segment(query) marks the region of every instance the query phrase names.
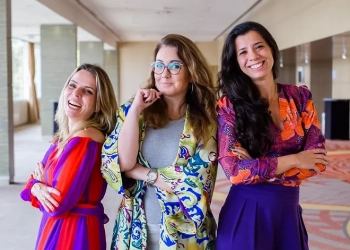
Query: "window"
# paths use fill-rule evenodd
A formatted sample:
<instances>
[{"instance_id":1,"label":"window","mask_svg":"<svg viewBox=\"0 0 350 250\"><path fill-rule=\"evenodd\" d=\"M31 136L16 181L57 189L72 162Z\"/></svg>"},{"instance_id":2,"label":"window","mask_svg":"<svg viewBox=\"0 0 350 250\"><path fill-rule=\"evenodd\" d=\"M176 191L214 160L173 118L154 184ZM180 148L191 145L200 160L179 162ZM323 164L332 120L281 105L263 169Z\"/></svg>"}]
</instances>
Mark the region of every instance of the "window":
<instances>
[{"instance_id":1,"label":"window","mask_svg":"<svg viewBox=\"0 0 350 250\"><path fill-rule=\"evenodd\" d=\"M34 48L35 62L35 80L34 78L36 88L37 98L40 99L41 97L41 49L40 44L36 43L35 44Z\"/></svg>"},{"instance_id":2,"label":"window","mask_svg":"<svg viewBox=\"0 0 350 250\"><path fill-rule=\"evenodd\" d=\"M19 39L13 38L12 41L12 77L13 99L16 100L29 100L29 91L30 78L28 64L28 58L29 54L28 42ZM35 68L35 80L34 78L36 88L37 98L41 98L41 69L40 44L34 44Z\"/></svg>"},{"instance_id":3,"label":"window","mask_svg":"<svg viewBox=\"0 0 350 250\"><path fill-rule=\"evenodd\" d=\"M12 77L13 99L15 100L22 99L26 98L24 96L24 73L23 69L24 47L26 43L21 40L20 40L13 38L12 41Z\"/></svg>"}]
</instances>

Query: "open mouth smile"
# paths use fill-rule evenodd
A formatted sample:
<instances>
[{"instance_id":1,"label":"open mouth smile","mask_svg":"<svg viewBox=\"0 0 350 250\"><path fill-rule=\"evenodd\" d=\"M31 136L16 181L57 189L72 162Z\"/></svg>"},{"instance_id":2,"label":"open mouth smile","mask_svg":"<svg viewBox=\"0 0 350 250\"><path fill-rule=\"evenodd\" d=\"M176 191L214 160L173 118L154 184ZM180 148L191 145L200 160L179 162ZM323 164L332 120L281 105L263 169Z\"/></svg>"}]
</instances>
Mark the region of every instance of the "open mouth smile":
<instances>
[{"instance_id":1,"label":"open mouth smile","mask_svg":"<svg viewBox=\"0 0 350 250\"><path fill-rule=\"evenodd\" d=\"M71 100L69 100L68 103L70 107L77 108L81 108L81 105Z\"/></svg>"},{"instance_id":2,"label":"open mouth smile","mask_svg":"<svg viewBox=\"0 0 350 250\"><path fill-rule=\"evenodd\" d=\"M249 68L253 69L257 69L262 67L264 65L265 61L261 61L263 62L260 62L256 64L250 65Z\"/></svg>"}]
</instances>

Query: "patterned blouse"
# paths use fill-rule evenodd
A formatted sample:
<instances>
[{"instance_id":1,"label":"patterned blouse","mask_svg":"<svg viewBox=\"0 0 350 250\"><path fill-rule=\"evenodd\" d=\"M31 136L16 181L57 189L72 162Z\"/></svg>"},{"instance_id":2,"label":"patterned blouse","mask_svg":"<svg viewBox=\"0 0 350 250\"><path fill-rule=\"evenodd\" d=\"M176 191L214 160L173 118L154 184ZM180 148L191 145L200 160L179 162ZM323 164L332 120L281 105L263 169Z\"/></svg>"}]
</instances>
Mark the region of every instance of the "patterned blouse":
<instances>
[{"instance_id":1,"label":"patterned blouse","mask_svg":"<svg viewBox=\"0 0 350 250\"><path fill-rule=\"evenodd\" d=\"M183 133L180 139L178 153L173 164L158 169L159 174L171 188L174 192L169 192L156 188L156 193L162 212L160 234L160 250L195 249L213 249L215 245L215 236L216 224L210 208L211 198L213 193L217 171L217 150L216 131L213 131L212 137L205 145L194 137L186 114ZM118 110L116 127L114 131L107 139L102 150L102 173L108 184L120 194L124 195L118 211L113 233L112 245L111 249L130 249L134 250L139 249L145 250L147 246L147 223L144 209L143 200L147 187L144 181L128 179L121 173L118 158L118 136L131 104L127 103ZM140 142L139 149L141 149L146 127L140 116ZM137 159L138 163L147 168L151 167L140 150Z\"/></svg>"},{"instance_id":2,"label":"patterned blouse","mask_svg":"<svg viewBox=\"0 0 350 250\"><path fill-rule=\"evenodd\" d=\"M282 132L275 124L270 125L273 136L273 146L267 154L256 159L240 160L232 151L233 147L240 144L236 136L233 132L235 123L235 113L233 105L227 96L221 97L218 102L218 117L219 123L218 140L219 162L223 168L226 175L233 184L253 184L263 182L269 182L286 186L299 186L303 180L316 175L316 171L305 169L293 168L281 174L277 175L275 173L277 166L277 157L298 153L304 150L319 148L325 149L325 139L321 132L316 110L312 101L312 97L311 93L306 86L298 86L283 84L278 84L278 90L280 113L280 117L283 124L283 128ZM325 165L317 164L321 171L325 171Z\"/></svg>"}]
</instances>

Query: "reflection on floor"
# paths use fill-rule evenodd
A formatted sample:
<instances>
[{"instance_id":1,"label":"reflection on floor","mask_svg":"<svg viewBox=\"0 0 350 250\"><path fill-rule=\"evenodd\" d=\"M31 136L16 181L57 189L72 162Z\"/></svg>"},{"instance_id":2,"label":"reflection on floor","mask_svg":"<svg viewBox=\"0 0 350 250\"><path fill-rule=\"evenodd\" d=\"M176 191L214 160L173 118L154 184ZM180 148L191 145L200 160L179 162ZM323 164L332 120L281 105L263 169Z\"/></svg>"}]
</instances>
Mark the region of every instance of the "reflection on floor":
<instances>
[{"instance_id":1,"label":"reflection on floor","mask_svg":"<svg viewBox=\"0 0 350 250\"><path fill-rule=\"evenodd\" d=\"M301 189L301 196L300 200L303 208L303 216L309 235L309 240L310 250L350 250L350 141L326 141L327 149L330 159L330 163L326 171L322 175L311 178L303 182ZM212 204L213 212L217 217L225 199L230 186L229 182L221 170L219 172Z\"/></svg>"}]
</instances>

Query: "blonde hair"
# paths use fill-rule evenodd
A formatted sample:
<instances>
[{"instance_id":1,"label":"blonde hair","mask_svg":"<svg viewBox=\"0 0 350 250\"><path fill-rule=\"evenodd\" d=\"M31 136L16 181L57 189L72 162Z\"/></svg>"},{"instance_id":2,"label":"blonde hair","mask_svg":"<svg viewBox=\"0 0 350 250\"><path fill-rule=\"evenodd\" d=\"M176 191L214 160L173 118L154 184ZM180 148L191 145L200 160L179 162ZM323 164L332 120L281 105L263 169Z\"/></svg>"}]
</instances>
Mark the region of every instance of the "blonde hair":
<instances>
[{"instance_id":1,"label":"blonde hair","mask_svg":"<svg viewBox=\"0 0 350 250\"><path fill-rule=\"evenodd\" d=\"M186 95L186 103L189 107L189 121L192 127L194 135L197 139L201 139L205 142L209 139L212 133L211 129L216 129L217 125L216 105L217 99L211 72L206 60L194 42L184 36L176 34L169 34L162 38L160 42L156 47L154 54L154 61L156 58L157 54L162 47L173 47L177 49L177 55L181 60L189 73L190 79L190 83ZM143 114L146 125L155 128L164 127L169 121L167 114L167 105L164 100L161 98L144 110ZM157 89L153 71L151 74L145 88L151 89L149 88Z\"/></svg>"},{"instance_id":2,"label":"blonde hair","mask_svg":"<svg viewBox=\"0 0 350 250\"><path fill-rule=\"evenodd\" d=\"M93 127L101 131L105 136L111 133L115 127L116 121L117 103L112 84L106 72L100 66L89 64L82 64L74 70L67 80L60 95L57 111L55 116L55 120L58 125L58 131L55 135L54 140L57 140L59 151L62 151L70 138L78 131L84 128ZM81 70L86 70L94 76L96 80L96 112L86 121L80 127L73 131L69 131L68 122L68 118L64 109L64 93L74 74Z\"/></svg>"}]
</instances>

